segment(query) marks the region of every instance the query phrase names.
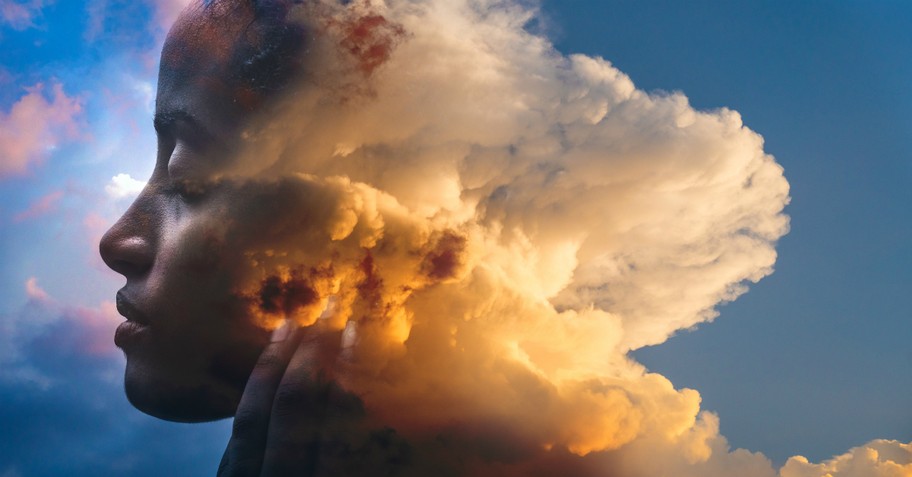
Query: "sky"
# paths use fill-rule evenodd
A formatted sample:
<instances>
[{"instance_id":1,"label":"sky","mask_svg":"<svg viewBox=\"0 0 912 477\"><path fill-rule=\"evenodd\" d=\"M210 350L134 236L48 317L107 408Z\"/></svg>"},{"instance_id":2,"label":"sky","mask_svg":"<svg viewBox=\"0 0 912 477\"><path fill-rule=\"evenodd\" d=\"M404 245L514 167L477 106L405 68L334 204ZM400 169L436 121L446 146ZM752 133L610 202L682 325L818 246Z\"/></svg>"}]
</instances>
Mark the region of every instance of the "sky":
<instances>
[{"instance_id":1,"label":"sky","mask_svg":"<svg viewBox=\"0 0 912 477\"><path fill-rule=\"evenodd\" d=\"M911 284L912 122L906 112L912 108L912 6L905 2L602 2L544 1L540 16L525 28L547 36L561 53L603 58L629 77L638 90L660 96L681 92L696 111L736 110L747 126L763 138L763 150L775 158L789 184L789 232L775 243L775 269L733 302L718 306L718 318L677 332L665 342L631 351L636 360L681 388L699 390L703 410L714 412L730 447L764 453L778 470L793 455L820 463L877 439L912 442L912 414L909 410L912 314L904 300ZM0 443L0 476L59 475L94 475L99 466L130 475L199 475L213 472L231 427L228 421L196 426L166 423L134 411L121 393L123 359L112 343L113 329L121 320L111 304L122 279L105 267L96 253L99 236L124 211L151 170L155 140L151 126L158 49L181 2L0 0L0 261Z\"/></svg>"}]
</instances>

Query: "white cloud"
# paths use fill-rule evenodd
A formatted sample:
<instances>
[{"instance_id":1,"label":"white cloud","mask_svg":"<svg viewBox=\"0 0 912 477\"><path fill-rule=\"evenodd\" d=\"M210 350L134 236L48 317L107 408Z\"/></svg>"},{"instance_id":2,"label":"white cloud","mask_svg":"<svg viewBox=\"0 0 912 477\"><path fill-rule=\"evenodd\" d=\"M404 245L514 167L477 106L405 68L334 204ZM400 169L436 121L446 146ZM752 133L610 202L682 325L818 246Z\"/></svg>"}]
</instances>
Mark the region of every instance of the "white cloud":
<instances>
[{"instance_id":1,"label":"white cloud","mask_svg":"<svg viewBox=\"0 0 912 477\"><path fill-rule=\"evenodd\" d=\"M132 198L139 194L146 184L145 182L134 179L129 174L121 173L113 177L109 183L105 186L105 190L109 197L116 199Z\"/></svg>"},{"instance_id":2,"label":"white cloud","mask_svg":"<svg viewBox=\"0 0 912 477\"><path fill-rule=\"evenodd\" d=\"M907 477L912 476L912 443L905 444L897 441L889 440L875 440L863 446L855 448L844 454L819 464L810 463L804 456L791 457L780 472L780 477Z\"/></svg>"},{"instance_id":3,"label":"white cloud","mask_svg":"<svg viewBox=\"0 0 912 477\"><path fill-rule=\"evenodd\" d=\"M246 205L224 224L260 224L248 231L226 230L220 236L256 235L236 254L250 269L247 294L255 296L264 276L289 277L289 269L318 270L331 257L332 277L309 276L319 303L295 312L302 323L312 323L331 298L339 305L326 320L349 336L351 360L358 364L345 383L379 419L407 435L461 434L467 456L479 450L470 436L495 427L503 436L499 445L513 450L472 467L474 475L525 475L542 465L584 469L570 475L601 475L621 467L624 475L731 476L775 477L775 470L764 456L729 449L714 415L701 412L698 392L679 388L627 358L628 350L662 342L677 331L714 318L717 304L734 299L773 269L776 242L787 230L788 183L758 134L745 127L736 111L695 111L683 94L649 95L604 59L561 55L545 40L522 29L531 12L511 1L401 0L382 3L352 2L346 8L329 1L329 29L313 48L328 48L330 62L313 67L315 88L300 91L265 124L248 128L250 158L220 177L247 180L262 206ZM350 33L366 17L374 19L352 47ZM365 251L370 253L372 293L365 293ZM362 52L390 51L380 64Z\"/></svg>"},{"instance_id":4,"label":"white cloud","mask_svg":"<svg viewBox=\"0 0 912 477\"><path fill-rule=\"evenodd\" d=\"M150 114L154 113L155 103L155 87L152 82L133 78L132 83L133 90L135 94L139 99L144 108L145 112Z\"/></svg>"}]
</instances>

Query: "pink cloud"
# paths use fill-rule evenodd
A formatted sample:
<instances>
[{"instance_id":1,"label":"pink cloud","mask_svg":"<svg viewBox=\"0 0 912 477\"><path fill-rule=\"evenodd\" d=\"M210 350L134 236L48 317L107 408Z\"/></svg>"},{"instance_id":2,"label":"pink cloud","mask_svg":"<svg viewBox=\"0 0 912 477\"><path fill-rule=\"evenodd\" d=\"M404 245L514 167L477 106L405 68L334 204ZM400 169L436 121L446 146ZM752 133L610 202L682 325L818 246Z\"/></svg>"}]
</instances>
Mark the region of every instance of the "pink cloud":
<instances>
[{"instance_id":1,"label":"pink cloud","mask_svg":"<svg viewBox=\"0 0 912 477\"><path fill-rule=\"evenodd\" d=\"M108 0L93 0L88 3L86 9L88 16L87 25L83 37L87 42L91 42L104 32L105 18L107 14Z\"/></svg>"},{"instance_id":2,"label":"pink cloud","mask_svg":"<svg viewBox=\"0 0 912 477\"><path fill-rule=\"evenodd\" d=\"M25 284L26 293L30 301L34 301L42 303L49 303L52 301L48 293L37 284L37 278L33 277L30 277Z\"/></svg>"},{"instance_id":3,"label":"pink cloud","mask_svg":"<svg viewBox=\"0 0 912 477\"><path fill-rule=\"evenodd\" d=\"M60 83L54 82L50 88L51 98L46 97L44 84L38 83L26 89L27 94L14 103L9 112L0 111L0 179L26 173L30 166L43 163L51 151L60 143L81 139L84 127L82 120L83 107L81 98L67 96Z\"/></svg>"},{"instance_id":4,"label":"pink cloud","mask_svg":"<svg viewBox=\"0 0 912 477\"><path fill-rule=\"evenodd\" d=\"M161 32L166 33L177 18L180 13L190 2L190 0L153 0L153 5L155 9L154 19L157 27Z\"/></svg>"},{"instance_id":5,"label":"pink cloud","mask_svg":"<svg viewBox=\"0 0 912 477\"><path fill-rule=\"evenodd\" d=\"M56 205L65 193L61 190L49 193L41 197L30 205L27 209L17 214L13 218L14 222L20 222L33 219L44 215L56 209Z\"/></svg>"},{"instance_id":6,"label":"pink cloud","mask_svg":"<svg viewBox=\"0 0 912 477\"><path fill-rule=\"evenodd\" d=\"M64 313L64 319L71 321L74 326L82 332L73 338L73 349L80 354L98 357L118 356L119 352L113 345L112 339L114 329L124 320L118 313L114 303L105 301L97 308L78 307L66 309Z\"/></svg>"},{"instance_id":7,"label":"pink cloud","mask_svg":"<svg viewBox=\"0 0 912 477\"><path fill-rule=\"evenodd\" d=\"M97 250L98 243L103 235L113 222L94 212L90 212L83 218L83 224L85 236L90 246L88 250L91 251L88 256L89 265L96 269L101 270L107 273L111 273L110 269L102 260Z\"/></svg>"},{"instance_id":8,"label":"pink cloud","mask_svg":"<svg viewBox=\"0 0 912 477\"><path fill-rule=\"evenodd\" d=\"M90 242L97 243L101 238L104 233L111 224L111 222L93 211L84 217L83 224L87 232Z\"/></svg>"},{"instance_id":9,"label":"pink cloud","mask_svg":"<svg viewBox=\"0 0 912 477\"><path fill-rule=\"evenodd\" d=\"M103 300L98 306L74 306L59 302L39 286L37 278L31 276L25 283L25 288L30 304L53 318L37 328L34 320L18 323L19 332L28 334L28 328L38 332L36 343L51 346L58 352L70 356L82 356L100 358L117 358L120 354L111 340L115 329L124 319L118 314L115 303Z\"/></svg>"},{"instance_id":10,"label":"pink cloud","mask_svg":"<svg viewBox=\"0 0 912 477\"><path fill-rule=\"evenodd\" d=\"M36 26L33 21L41 14L41 10L48 2L44 0L28 0L23 2L14 0L0 0L0 18L5 23L17 30L22 30Z\"/></svg>"}]
</instances>

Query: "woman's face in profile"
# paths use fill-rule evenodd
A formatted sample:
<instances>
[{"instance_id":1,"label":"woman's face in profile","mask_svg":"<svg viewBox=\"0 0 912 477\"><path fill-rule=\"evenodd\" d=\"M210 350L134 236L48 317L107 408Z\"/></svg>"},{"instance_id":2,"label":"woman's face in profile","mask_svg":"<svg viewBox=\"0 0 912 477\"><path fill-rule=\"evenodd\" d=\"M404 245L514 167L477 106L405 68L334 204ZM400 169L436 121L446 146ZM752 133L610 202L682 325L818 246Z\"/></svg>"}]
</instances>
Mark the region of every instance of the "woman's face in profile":
<instances>
[{"instance_id":1,"label":"woman's face in profile","mask_svg":"<svg viewBox=\"0 0 912 477\"><path fill-rule=\"evenodd\" d=\"M252 23L255 14L249 7L220 16L216 6L197 5L186 10L170 33L163 48L154 123L158 139L158 152L154 170L148 184L126 213L104 236L100 245L102 257L110 267L127 278L126 284L117 294L117 308L128 320L116 330L115 342L127 355L125 385L128 398L138 409L161 418L183 421L208 420L233 415L247 378L269 334L250 317L247 299L237 293L235 286L242 272L237 259L225 260L238 253L253 236L232 214L245 194L237 187L214 180L237 156L239 130L249 122L270 91L241 69L252 64L245 58L263 39L237 33Z\"/></svg>"}]
</instances>

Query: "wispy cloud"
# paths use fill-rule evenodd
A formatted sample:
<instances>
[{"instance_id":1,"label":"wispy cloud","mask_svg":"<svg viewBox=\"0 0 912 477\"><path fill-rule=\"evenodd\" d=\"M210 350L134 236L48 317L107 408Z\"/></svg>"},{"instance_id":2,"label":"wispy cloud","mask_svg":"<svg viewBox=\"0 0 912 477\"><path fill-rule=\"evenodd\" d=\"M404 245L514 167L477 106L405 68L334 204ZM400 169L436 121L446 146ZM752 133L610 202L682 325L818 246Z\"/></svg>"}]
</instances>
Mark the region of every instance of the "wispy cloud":
<instances>
[{"instance_id":1,"label":"wispy cloud","mask_svg":"<svg viewBox=\"0 0 912 477\"><path fill-rule=\"evenodd\" d=\"M152 4L154 9L153 22L152 27L156 30L163 36L168 30L177 18L180 13L190 2L190 0L152 0Z\"/></svg>"},{"instance_id":2,"label":"wispy cloud","mask_svg":"<svg viewBox=\"0 0 912 477\"><path fill-rule=\"evenodd\" d=\"M27 93L11 106L9 112L0 111L0 179L25 174L31 167L42 164L57 146L83 137L83 102L81 98L69 96L65 93L61 83L55 81L48 87L41 82L25 89Z\"/></svg>"},{"instance_id":3,"label":"wispy cloud","mask_svg":"<svg viewBox=\"0 0 912 477\"><path fill-rule=\"evenodd\" d=\"M37 278L31 276L26 282L25 287L26 293L29 299L44 303L50 303L51 301L50 297L47 292L40 287L37 283Z\"/></svg>"},{"instance_id":4,"label":"wispy cloud","mask_svg":"<svg viewBox=\"0 0 912 477\"><path fill-rule=\"evenodd\" d=\"M47 0L27 0L23 1L11 0L0 0L0 19L15 30L23 30L35 26L34 22L36 18L40 17L42 9L51 2Z\"/></svg>"},{"instance_id":5,"label":"wispy cloud","mask_svg":"<svg viewBox=\"0 0 912 477\"><path fill-rule=\"evenodd\" d=\"M87 3L86 9L88 16L85 30L82 37L88 42L92 42L101 35L104 31L108 5L108 0L93 0Z\"/></svg>"},{"instance_id":6,"label":"wispy cloud","mask_svg":"<svg viewBox=\"0 0 912 477\"><path fill-rule=\"evenodd\" d=\"M41 197L34 202L25 210L16 214L13 219L16 222L21 222L33 219L47 214L53 211L62 197L64 196L64 191L58 190L49 193Z\"/></svg>"}]
</instances>

